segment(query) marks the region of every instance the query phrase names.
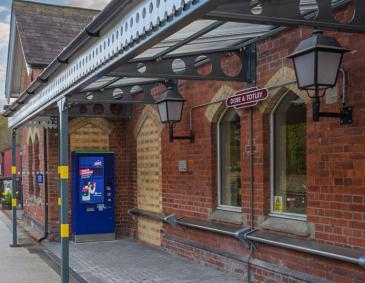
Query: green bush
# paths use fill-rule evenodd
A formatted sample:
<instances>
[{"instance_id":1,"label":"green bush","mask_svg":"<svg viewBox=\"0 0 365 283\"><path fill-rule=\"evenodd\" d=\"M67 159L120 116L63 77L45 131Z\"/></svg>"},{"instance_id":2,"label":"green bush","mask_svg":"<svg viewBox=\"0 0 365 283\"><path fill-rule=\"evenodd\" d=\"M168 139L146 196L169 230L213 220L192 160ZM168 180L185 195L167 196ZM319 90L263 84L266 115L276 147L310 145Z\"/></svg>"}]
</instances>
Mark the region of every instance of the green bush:
<instances>
[{"instance_id":1,"label":"green bush","mask_svg":"<svg viewBox=\"0 0 365 283\"><path fill-rule=\"evenodd\" d=\"M1 204L10 204L12 201L12 195L10 190L8 189L6 189L3 193L3 197L1 199Z\"/></svg>"}]
</instances>

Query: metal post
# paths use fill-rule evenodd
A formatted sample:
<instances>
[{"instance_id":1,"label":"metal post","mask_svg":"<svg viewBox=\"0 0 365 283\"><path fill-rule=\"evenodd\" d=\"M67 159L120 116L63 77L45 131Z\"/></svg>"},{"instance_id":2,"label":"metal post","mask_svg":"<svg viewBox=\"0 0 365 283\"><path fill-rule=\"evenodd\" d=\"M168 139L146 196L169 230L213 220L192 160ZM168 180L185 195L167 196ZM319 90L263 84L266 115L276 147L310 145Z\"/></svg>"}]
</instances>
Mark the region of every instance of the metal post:
<instances>
[{"instance_id":1,"label":"metal post","mask_svg":"<svg viewBox=\"0 0 365 283\"><path fill-rule=\"evenodd\" d=\"M16 173L17 175L16 160L16 128L12 129L12 181L12 217L13 237L11 247L16 247L17 245L17 195L16 197L17 186Z\"/></svg>"},{"instance_id":2,"label":"metal post","mask_svg":"<svg viewBox=\"0 0 365 283\"><path fill-rule=\"evenodd\" d=\"M59 226L61 223L61 186L60 171L60 167L57 168L58 175L57 184L58 188L57 193L58 194L57 197L58 215L58 220ZM61 164L60 157L61 156L60 141L61 132L60 119L57 119L57 129L59 142L58 143L58 164Z\"/></svg>"},{"instance_id":3,"label":"metal post","mask_svg":"<svg viewBox=\"0 0 365 283\"><path fill-rule=\"evenodd\" d=\"M60 118L60 134L59 138L60 140L60 162L59 171L60 179L61 201L61 222L60 226L61 246L62 250L61 259L61 283L69 283L69 235L68 212L68 181L69 177L68 156L68 111L66 103L66 98L62 98L58 103L59 112Z\"/></svg>"}]
</instances>

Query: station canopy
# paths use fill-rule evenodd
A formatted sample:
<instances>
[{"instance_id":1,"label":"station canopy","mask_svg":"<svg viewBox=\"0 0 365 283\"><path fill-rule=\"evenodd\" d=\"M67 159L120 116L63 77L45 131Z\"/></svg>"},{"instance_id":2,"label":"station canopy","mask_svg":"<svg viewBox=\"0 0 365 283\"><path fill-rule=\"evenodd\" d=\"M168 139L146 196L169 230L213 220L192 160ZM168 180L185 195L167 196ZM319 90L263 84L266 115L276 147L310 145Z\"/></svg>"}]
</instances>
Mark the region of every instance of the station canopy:
<instances>
[{"instance_id":1,"label":"station canopy","mask_svg":"<svg viewBox=\"0 0 365 283\"><path fill-rule=\"evenodd\" d=\"M165 59L179 59L191 55L197 57L195 62L198 66L200 60L204 61L207 58L200 55L222 52L240 50L248 40L262 36L273 29L275 26L243 23L216 21L214 20L197 20L142 53L129 62L141 63L138 69L142 69L145 63L149 63ZM99 79L83 89L82 91L85 92L109 88L115 88L152 82L165 81L167 77L153 78L144 77L142 72L139 73L144 78L123 76L122 71L119 76L112 76L117 72L113 72ZM172 72L182 73L184 68L183 58L181 61L176 61L176 65L170 67Z\"/></svg>"},{"instance_id":2,"label":"station canopy","mask_svg":"<svg viewBox=\"0 0 365 283\"><path fill-rule=\"evenodd\" d=\"M73 106L99 103L117 111L107 111L108 115L123 112L121 107L134 103L155 103L150 94L151 86L171 80L181 79L190 80L199 79L239 81L249 83L255 83L256 65L256 53L255 43L258 38L264 38L292 26L305 26L346 31L365 32L363 20L360 16L352 24L340 23L329 17L334 9L355 3L356 10L360 10L360 14L365 10L358 0L301 0L293 1L281 0L263 1L221 0L217 1L207 0L135 1L113 0L70 45L65 48L61 53L11 106L5 112L5 116L10 116L9 123L10 127L17 127L38 115L53 115L57 112L56 102L66 96ZM240 58L242 66L241 71L234 75L226 74L220 66L222 57L235 54ZM210 74L199 74L198 67L208 62L212 63L213 67ZM144 99L133 99L134 94L144 92ZM74 115L86 114L90 109L84 108ZM144 16L150 12L149 18Z\"/></svg>"}]
</instances>

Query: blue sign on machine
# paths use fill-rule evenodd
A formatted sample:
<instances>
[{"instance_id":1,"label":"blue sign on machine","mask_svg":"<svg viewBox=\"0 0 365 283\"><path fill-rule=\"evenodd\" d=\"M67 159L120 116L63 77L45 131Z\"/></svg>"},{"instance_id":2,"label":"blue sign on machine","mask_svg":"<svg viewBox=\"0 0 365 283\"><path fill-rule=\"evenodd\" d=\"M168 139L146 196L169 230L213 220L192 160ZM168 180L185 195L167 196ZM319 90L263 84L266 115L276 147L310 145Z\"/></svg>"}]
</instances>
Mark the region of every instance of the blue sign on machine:
<instances>
[{"instance_id":1,"label":"blue sign on machine","mask_svg":"<svg viewBox=\"0 0 365 283\"><path fill-rule=\"evenodd\" d=\"M114 180L114 153L110 152L72 152L72 201L72 231L76 241L81 241L114 239L115 235L115 215L114 194L115 189Z\"/></svg>"},{"instance_id":2,"label":"blue sign on machine","mask_svg":"<svg viewBox=\"0 0 365 283\"><path fill-rule=\"evenodd\" d=\"M43 174L41 173L37 173L36 176L37 184L43 184L43 179L44 181Z\"/></svg>"}]
</instances>

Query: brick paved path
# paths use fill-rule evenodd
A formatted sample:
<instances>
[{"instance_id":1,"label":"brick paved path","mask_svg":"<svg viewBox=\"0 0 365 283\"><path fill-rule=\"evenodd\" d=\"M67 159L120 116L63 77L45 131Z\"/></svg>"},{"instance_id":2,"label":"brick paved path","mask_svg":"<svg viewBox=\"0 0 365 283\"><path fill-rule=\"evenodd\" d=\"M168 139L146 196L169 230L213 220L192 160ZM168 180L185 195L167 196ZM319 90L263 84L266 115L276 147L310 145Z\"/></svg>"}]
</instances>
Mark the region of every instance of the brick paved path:
<instances>
[{"instance_id":1,"label":"brick paved path","mask_svg":"<svg viewBox=\"0 0 365 283\"><path fill-rule=\"evenodd\" d=\"M165 252L161 250L130 239L123 239L118 241L108 242L70 244L70 261L72 269L80 276L88 282L93 283L154 283L233 283L243 282L230 275L171 254ZM60 255L60 243L44 243L46 248L56 255Z\"/></svg>"}]
</instances>

